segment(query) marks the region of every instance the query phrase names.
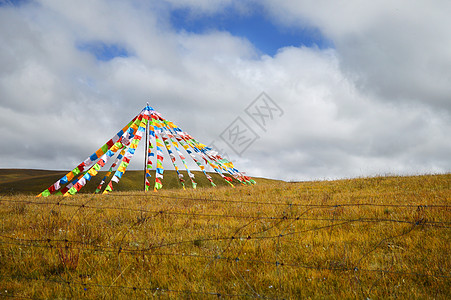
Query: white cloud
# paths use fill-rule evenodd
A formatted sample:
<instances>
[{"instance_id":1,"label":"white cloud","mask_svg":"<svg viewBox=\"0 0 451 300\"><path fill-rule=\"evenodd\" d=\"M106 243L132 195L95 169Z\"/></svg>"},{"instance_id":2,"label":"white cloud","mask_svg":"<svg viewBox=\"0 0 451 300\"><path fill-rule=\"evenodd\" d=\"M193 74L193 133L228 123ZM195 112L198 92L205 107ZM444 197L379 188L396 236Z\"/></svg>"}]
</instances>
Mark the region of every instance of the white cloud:
<instances>
[{"instance_id":1,"label":"white cloud","mask_svg":"<svg viewBox=\"0 0 451 300\"><path fill-rule=\"evenodd\" d=\"M337 4L312 6L307 2L265 2L266 8L282 26L315 25L334 41L337 49L299 48L293 47L283 48L273 57L261 56L249 41L226 32L212 31L202 34L175 32L167 23L168 7L180 5L207 13L219 11L233 2L187 1L167 6L141 1L80 1L74 2L44 0L15 8L0 7L0 114L0 129L8 143L2 143L0 150L3 156L1 167L15 167L69 169L88 156L120 129L150 100L150 105L202 142L207 144L214 140L235 160L238 168L254 175L286 179L335 178L393 173L444 172L451 170L451 162L448 158L451 144L447 136L451 128L449 100L449 54L440 46L450 44L443 13L418 2L413 9L376 3L365 6L354 4L342 7ZM218 136L238 115L261 137L239 157ZM263 90L285 111L282 117L275 117L265 132L243 111ZM131 55L100 62L90 53L76 48L80 42L100 41L124 46ZM141 167L142 159L138 156L133 167ZM442 20L442 27L434 26L433 19ZM412 18L418 11L423 18L419 20ZM244 3L251 7L252 1Z\"/></svg>"},{"instance_id":2,"label":"white cloud","mask_svg":"<svg viewBox=\"0 0 451 300\"><path fill-rule=\"evenodd\" d=\"M278 1L266 0L266 4L276 20L287 26L316 26L327 36L332 39L337 49L343 72L354 79L357 86L365 93L372 93L378 96L384 101L396 102L400 101L421 103L451 112L451 102L449 98L451 91L451 54L448 50L451 45L450 35L451 23L447 12L451 9L451 3L447 1L377 1L373 2L351 1L344 2L316 1Z\"/></svg>"},{"instance_id":3,"label":"white cloud","mask_svg":"<svg viewBox=\"0 0 451 300\"><path fill-rule=\"evenodd\" d=\"M233 4L237 5L237 2L232 0L167 0L164 2L170 3L173 8L180 9L189 9L195 14L204 13L209 14L216 13L221 10Z\"/></svg>"}]
</instances>

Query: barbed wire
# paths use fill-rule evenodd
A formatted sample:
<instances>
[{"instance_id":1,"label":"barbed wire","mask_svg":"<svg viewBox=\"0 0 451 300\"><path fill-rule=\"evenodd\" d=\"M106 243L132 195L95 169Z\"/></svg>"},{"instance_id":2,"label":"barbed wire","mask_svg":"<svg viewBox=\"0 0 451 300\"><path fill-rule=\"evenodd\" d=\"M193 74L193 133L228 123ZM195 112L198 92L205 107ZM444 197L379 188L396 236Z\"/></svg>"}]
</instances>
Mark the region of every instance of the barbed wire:
<instances>
[{"instance_id":1,"label":"barbed wire","mask_svg":"<svg viewBox=\"0 0 451 300\"><path fill-rule=\"evenodd\" d=\"M377 269L359 268L358 266L352 267L332 267L304 265L279 261L274 261L251 259L236 257L228 257L217 255L205 255L181 253L152 253L147 251L150 249L122 249L121 247L112 249L108 249L107 247L91 248L82 248L66 245L62 246L44 245L37 245L0 241L0 244L14 245L18 246L57 249L64 249L89 251L122 254L131 254L135 255L144 253L151 256L160 256L177 257L212 260L219 260L237 263L255 263L284 267L300 268L320 271L324 270L333 271L374 272L388 273L402 275L426 277L451 278L451 275L437 274L429 274L414 272L400 271L381 269Z\"/></svg>"},{"instance_id":2,"label":"barbed wire","mask_svg":"<svg viewBox=\"0 0 451 300\"><path fill-rule=\"evenodd\" d=\"M25 239L2 235L0 237L5 239L9 239L11 242L0 241L0 244L13 245L27 247L74 250L85 251L122 254L144 254L152 256L177 256L187 258L222 260L236 262L245 262L265 264L318 270L341 271L379 272L430 277L436 277L451 278L451 275L435 274L425 274L413 272L397 271L392 271L381 269L370 269L360 268L359 266L362 259L379 247L385 241L403 236L413 231L418 226L422 224L415 224L398 235L384 238L380 241L369 251L364 254L357 262L354 267L344 267L338 268L315 266L311 266L303 264L298 264L280 261L271 261L241 258L237 256L231 257L216 255L205 255L181 253L159 253L151 252L154 250L175 245L190 244L201 241L203 242L210 241L242 240L245 241L255 239L259 240L264 239L275 239L295 234L304 233L321 230L350 223L352 222L342 222L344 223L333 224L325 226L294 232L269 236L257 236L253 237L249 235L245 236L215 237L200 239L180 241L141 248L136 249L120 247L94 245L82 241L63 239ZM93 248L83 247L75 247L71 244L77 244L83 246L90 246ZM48 243L44 245L31 243ZM65 243L61 246L57 243ZM56 245L51 244L56 242Z\"/></svg>"},{"instance_id":3,"label":"barbed wire","mask_svg":"<svg viewBox=\"0 0 451 300\"><path fill-rule=\"evenodd\" d=\"M234 200L205 198L183 197L177 196L161 195L153 193L146 193L144 196L148 196L152 197L194 201L217 202L229 203L246 204L260 205L283 206L292 206L307 207L330 208L336 207L357 206L362 206L385 207L411 207L415 208L419 206L429 207L434 208L451 208L451 205L425 205L403 204L386 204L364 203L352 203L330 204L310 204L292 203L270 202ZM124 193L119 194L107 194L106 197L120 197L124 196L131 197L143 197L144 195Z\"/></svg>"},{"instance_id":4,"label":"barbed wire","mask_svg":"<svg viewBox=\"0 0 451 300\"><path fill-rule=\"evenodd\" d=\"M82 204L43 202L26 201L6 200L0 200L0 202L5 202L20 203L34 205L50 205L70 207L90 209L98 209L128 211L147 213L157 215L174 215L198 217L225 218L247 219L258 220L292 220L315 221L349 221L372 222L387 222L413 224L419 221L415 220L411 221L409 220L403 220L383 218L368 218L362 217L355 219L325 218L312 217L290 216L285 215L279 216L262 216L227 214L213 214L189 212L163 210L151 210L139 208L135 208L112 206L98 206ZM422 221L424 225L443 228L451 228L451 226L439 226L442 225L451 225L451 222L443 221L431 221ZM426 208L426 206L416 206L414 207ZM332 207L338 207L337 205Z\"/></svg>"},{"instance_id":5,"label":"barbed wire","mask_svg":"<svg viewBox=\"0 0 451 300\"><path fill-rule=\"evenodd\" d=\"M47 278L43 279L39 278L21 277L20 280L33 281L37 281L52 282L57 284L78 285L84 287L86 291L87 286L88 287L109 288L114 289L124 289L136 291L150 291L156 293L173 293L180 294L199 295L214 296L218 298L225 297L249 297L259 299L277 299L277 298L259 295L247 294L236 294L216 292L206 292L187 290L178 290L159 287L128 286L126 285L111 285L91 283L69 280L63 280L65 279L58 280ZM24 299L36 299L36 297L23 297L11 295L5 295L0 293L0 296L4 296L8 297Z\"/></svg>"},{"instance_id":6,"label":"barbed wire","mask_svg":"<svg viewBox=\"0 0 451 300\"><path fill-rule=\"evenodd\" d=\"M117 245L113 246L98 245L93 242L70 239L66 229L66 237L61 239L47 238L34 239L21 238L8 235L0 234L0 244L5 247L10 246L106 253L116 254L118 258L124 255L142 255L186 258L210 261L222 261L234 264L258 264L272 266L279 268L299 268L309 270L339 272L347 272L355 277L360 287L360 276L364 273L372 273L391 274L399 276L412 276L449 279L451 276L441 270L442 274L435 274L392 269L362 268L361 263L369 254L375 251L387 241L403 237L415 231L415 229L428 226L439 229L450 229L451 222L443 220L428 220L423 217L414 217L410 219L370 218L366 217L346 218L336 218L335 209L342 207L394 207L419 210L432 209L450 209L451 205L430 205L358 203L324 204L309 204L227 200L223 199L207 199L157 195L151 194L153 197L178 200L203 201L259 205L270 205L288 207L303 207L307 209L302 212L283 212L279 214L268 215L236 214L222 214L189 212L170 209L152 209L124 207L111 205L103 206L88 204L97 198L95 194L82 203L71 203L63 202L71 198L56 199L56 201L28 200L20 200L5 198L1 198L0 202L6 203L30 205L44 205L51 206L51 212L56 207L66 207L76 209L68 218L66 224L68 228L76 215L83 209L111 210L137 212L146 215L131 224L124 232ZM278 242L285 237L334 228L353 223L371 223L378 224L383 222L403 225L401 232L390 236L384 236L372 246L353 263L339 267L318 265L285 260L276 254L276 260L248 258L242 255L242 251L247 242L255 240L273 240ZM200 238L170 241L151 244L147 247L136 247L124 246L125 238L133 228L152 218L156 218L164 215L173 216L181 216L193 218L230 218L248 221L234 230L232 234L225 234L221 236L208 236ZM181 290L156 287L121 285L89 283L64 279L37 278L25 277L18 278L9 277L15 280L34 280L62 284L82 286L86 288L123 289L138 291L147 291L163 293L186 294L194 297L199 296L276 299L259 294L248 285L250 293L236 294L205 291ZM229 243L219 255L209 255L161 251L170 247L211 241L224 241ZM327 222L330 224L298 230L287 231L290 226L299 221ZM273 220L272 225L262 230L249 233L239 233L259 220ZM310 217L304 215L316 209L329 209L334 209L333 217ZM236 254L231 256L229 252L232 241L243 241ZM144 197L148 195L122 194L114 195L110 194L106 197ZM0 297L7 297L11 296L0 293ZM27 299L27 297L13 296L11 297ZM269 233L276 228L276 233ZM283 229L277 229L283 224ZM8 279L8 274L2 277ZM363 289L361 293L365 296Z\"/></svg>"},{"instance_id":7,"label":"barbed wire","mask_svg":"<svg viewBox=\"0 0 451 300\"><path fill-rule=\"evenodd\" d=\"M108 197L125 197L123 196L132 197L144 197L162 198L178 200L187 200L194 201L213 202L232 203L241 204L266 205L277 206L300 207L327 208L352 207L354 206L385 207L415 208L451 208L451 205L421 204L395 204L391 203L387 204L367 203L347 203L325 204L312 204L290 203L270 202L248 201L243 201L219 199L199 198L183 197L175 196L159 195L152 193L147 193L142 195L132 194L113 194L99 195L95 196ZM6 198L1 198L0 202L14 202L27 204L44 205L53 205L51 204L63 205L62 201L72 199L70 198L64 198L57 202L45 201L18 200Z\"/></svg>"}]
</instances>

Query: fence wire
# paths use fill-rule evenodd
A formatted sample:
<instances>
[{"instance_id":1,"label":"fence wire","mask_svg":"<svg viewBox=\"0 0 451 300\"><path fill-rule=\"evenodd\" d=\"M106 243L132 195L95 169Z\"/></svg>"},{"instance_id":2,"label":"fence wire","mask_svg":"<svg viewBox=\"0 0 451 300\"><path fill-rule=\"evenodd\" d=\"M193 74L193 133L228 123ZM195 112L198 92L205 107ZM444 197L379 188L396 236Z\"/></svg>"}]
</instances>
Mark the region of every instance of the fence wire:
<instances>
[{"instance_id":1,"label":"fence wire","mask_svg":"<svg viewBox=\"0 0 451 300\"><path fill-rule=\"evenodd\" d=\"M360 290L355 295L367 297L384 275L421 278L443 281L449 287L450 269L442 269L438 272L418 272L403 268L399 269L394 261L388 268L365 267L363 262L377 250L387 246L388 242L402 239L423 230L448 231L451 227L451 220L428 219L426 211L449 211L451 205L428 205L357 203L312 204L269 202L185 197L149 194L152 201L149 205L158 203L165 207L156 209L128 207L117 205L96 205L95 201L122 198L143 198L143 195L122 193L99 197L95 196L83 199L83 203L73 203L73 199L65 198L24 200L8 197L1 198L0 203L4 205L38 206L45 215L40 215L43 222L58 223L61 239L48 232L39 238L18 237L14 230L2 228L0 239L2 255L19 247L21 255L45 255L58 257L53 276L42 276L38 274L19 276L2 272L0 280L4 282L33 282L58 285L67 289L72 297L89 297L89 290L96 289L103 291L103 296L108 297L115 290L147 293L152 296L171 295L190 298L206 297L280 299L286 296L275 293L262 294L243 274L241 269L265 267L268 272L277 272L276 277L287 279L284 274L288 268L293 275L296 270L341 273L354 278ZM217 291L173 288L163 285L115 284L120 278L125 277L126 270L140 257L148 260L152 258L166 258L168 264L172 260L190 260L189 264L200 264L204 269L204 274L220 262L225 264L217 268L229 270L245 288L246 293L233 293L233 289ZM376 237L368 249L351 262L332 262L328 265L322 265L315 262L291 260L297 255L284 253L285 248L294 251L307 235L326 231L329 240L313 246L323 248L333 243L334 231L347 226L390 226L391 231L385 236ZM120 228L111 234L115 236L114 244L106 245L95 239L76 239L72 233L80 228L80 219L87 220L95 214L100 214L112 211L127 216L128 223L117 219ZM163 221L189 224L198 235L192 238L181 238L175 234L170 240L164 238L159 241L148 242L146 246L133 244L138 234L146 236L145 224L156 224ZM86 264L90 272L79 272L79 277L74 277L68 270L75 271L80 263L80 253L93 260L101 255L110 259L120 273L110 285L91 281L90 277L97 272L94 266L90 267ZM389 218L359 216L352 218L339 217L337 211L344 208L386 209L391 208L414 213L413 217ZM184 211L174 205L160 204L167 201L188 201L192 204L203 203L245 206L237 213L202 213L195 210ZM201 228L194 230L198 224L192 222L203 221L202 225L221 228L229 219L234 222L226 233L214 232L210 235L203 235ZM254 257L247 255L252 243L258 250L264 243L273 245L273 253L263 253ZM27 297L22 291L12 294L2 289L0 296L26 299L37 298L37 293ZM379 274L379 278L373 282L370 288L363 289L362 277ZM250 211L249 206L271 206L271 214ZM207 254L220 244L224 247L214 254ZM203 254L187 251L193 248L206 250ZM323 216L325 210L329 216ZM298 241L298 245L289 244ZM25 214L19 210L18 215ZM124 281L129 283L132 279Z\"/></svg>"}]
</instances>

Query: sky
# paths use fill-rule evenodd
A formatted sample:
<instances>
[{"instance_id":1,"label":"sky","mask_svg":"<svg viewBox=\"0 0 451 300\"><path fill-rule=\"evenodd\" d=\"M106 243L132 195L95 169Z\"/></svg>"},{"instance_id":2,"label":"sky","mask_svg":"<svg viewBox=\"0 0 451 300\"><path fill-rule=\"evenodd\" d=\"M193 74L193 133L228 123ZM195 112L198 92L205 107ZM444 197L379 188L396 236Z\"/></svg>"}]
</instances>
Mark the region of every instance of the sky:
<instances>
[{"instance_id":1,"label":"sky","mask_svg":"<svg viewBox=\"0 0 451 300\"><path fill-rule=\"evenodd\" d=\"M0 132L2 136L0 168L21 168L70 170L94 152L135 116L149 102L153 108L204 144L211 145L248 175L287 180L317 180L387 175L404 175L449 173L451 169L451 38L451 1L405 0L358 1L218 0L79 0L0 0ZM143 164L143 151L138 151L130 168L139 169Z\"/></svg>"}]
</instances>

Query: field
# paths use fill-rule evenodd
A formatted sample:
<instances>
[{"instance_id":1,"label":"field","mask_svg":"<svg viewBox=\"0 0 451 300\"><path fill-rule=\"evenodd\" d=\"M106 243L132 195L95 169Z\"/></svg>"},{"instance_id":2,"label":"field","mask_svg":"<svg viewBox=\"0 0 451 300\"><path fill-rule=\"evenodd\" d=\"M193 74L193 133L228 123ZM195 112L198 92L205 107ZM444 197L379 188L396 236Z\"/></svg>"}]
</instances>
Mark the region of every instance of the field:
<instances>
[{"instance_id":1,"label":"field","mask_svg":"<svg viewBox=\"0 0 451 300\"><path fill-rule=\"evenodd\" d=\"M71 197L36 198L31 193L38 193L62 175L42 172L26 173L10 170L0 177L0 297L25 298L71 298L82 299L161 298L204 299L229 298L298 299L302 298L323 299L451 299L451 174L404 177L381 177L293 183L256 179L257 185L232 188L224 186L182 190L169 183L168 188L157 192L141 193L142 179L136 172L137 186L105 195L81 194ZM24 193L18 194L22 186Z\"/></svg>"},{"instance_id":2,"label":"field","mask_svg":"<svg viewBox=\"0 0 451 300\"><path fill-rule=\"evenodd\" d=\"M33 169L0 169L0 195L28 194L37 195L56 181L65 175L68 171L31 170ZM115 190L120 191L143 190L144 182L143 171L137 171L129 170L124 175L121 180L119 185L115 186ZM173 189L177 188L181 188L176 172L173 170L165 170L163 182L165 189L169 188ZM107 172L101 170L98 175L89 182L81 191L84 193L93 193L100 182ZM195 176L199 187L207 187L211 186L209 182L201 171L192 171ZM217 173L209 173L217 186L229 186ZM186 171L179 171L184 175L186 187L191 186L188 175ZM277 181L260 178L259 182L275 182ZM151 179L155 178L153 171Z\"/></svg>"}]
</instances>

